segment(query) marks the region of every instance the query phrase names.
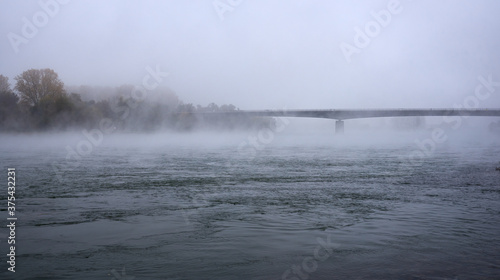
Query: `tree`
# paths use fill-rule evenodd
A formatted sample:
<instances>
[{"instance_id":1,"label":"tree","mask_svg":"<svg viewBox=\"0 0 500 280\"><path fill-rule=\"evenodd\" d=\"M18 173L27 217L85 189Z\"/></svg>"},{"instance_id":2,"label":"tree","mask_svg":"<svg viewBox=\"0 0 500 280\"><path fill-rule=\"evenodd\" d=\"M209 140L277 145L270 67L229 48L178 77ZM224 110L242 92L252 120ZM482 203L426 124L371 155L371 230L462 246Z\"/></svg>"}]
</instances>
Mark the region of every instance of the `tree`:
<instances>
[{"instance_id":1,"label":"tree","mask_svg":"<svg viewBox=\"0 0 500 280\"><path fill-rule=\"evenodd\" d=\"M237 110L236 106L235 106L231 104L223 104L225 105L221 105L219 109L221 110L219 111L227 111L225 112L231 111L235 111Z\"/></svg>"},{"instance_id":2,"label":"tree","mask_svg":"<svg viewBox=\"0 0 500 280\"><path fill-rule=\"evenodd\" d=\"M212 102L213 103L210 103L207 107L208 111L212 112L216 112L220 110L219 109L218 105Z\"/></svg>"},{"instance_id":3,"label":"tree","mask_svg":"<svg viewBox=\"0 0 500 280\"><path fill-rule=\"evenodd\" d=\"M16 83L15 90L19 92L21 96L21 102L28 107L34 107L38 106L42 99L49 97L56 98L65 96L64 85L62 81L58 78L58 74L52 69L30 69L15 77Z\"/></svg>"},{"instance_id":4,"label":"tree","mask_svg":"<svg viewBox=\"0 0 500 280\"><path fill-rule=\"evenodd\" d=\"M0 129L19 129L18 125L19 123L19 116L18 103L19 97L11 90L9 82L7 77L0 75Z\"/></svg>"},{"instance_id":5,"label":"tree","mask_svg":"<svg viewBox=\"0 0 500 280\"><path fill-rule=\"evenodd\" d=\"M2 75L0 75L0 106L2 107L6 107L17 106L17 103L19 99L17 95L10 89L10 85L8 81L8 78Z\"/></svg>"},{"instance_id":6,"label":"tree","mask_svg":"<svg viewBox=\"0 0 500 280\"><path fill-rule=\"evenodd\" d=\"M2 75L0 75L0 93L11 92L10 85L8 81L8 77L6 77Z\"/></svg>"}]
</instances>

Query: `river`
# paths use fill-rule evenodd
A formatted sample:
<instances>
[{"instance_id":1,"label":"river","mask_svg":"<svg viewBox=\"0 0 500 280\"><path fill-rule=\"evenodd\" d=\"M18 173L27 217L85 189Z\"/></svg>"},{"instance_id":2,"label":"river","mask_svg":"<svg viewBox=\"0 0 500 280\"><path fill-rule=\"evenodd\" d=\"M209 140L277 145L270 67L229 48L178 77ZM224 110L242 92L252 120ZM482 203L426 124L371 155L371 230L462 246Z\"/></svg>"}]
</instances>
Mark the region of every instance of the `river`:
<instances>
[{"instance_id":1,"label":"river","mask_svg":"<svg viewBox=\"0 0 500 280\"><path fill-rule=\"evenodd\" d=\"M2 179L5 183L2 212L7 225L7 168L16 168L16 273L7 271L8 231L5 227L1 230L2 279L347 279L498 279L500 275L500 172L494 170L500 159L500 140L479 141L471 137L459 143L451 141L437 145L434 151L417 160L410 160L409 155L417 148L413 139L428 134L400 136L398 141L386 141L368 134L339 137L329 133L314 136L282 133L253 150L243 151L238 148L247 135L224 134L171 136L167 134L152 135L118 134L109 135L84 156L68 160L66 146L76 147L83 135L3 135L1 151Z\"/></svg>"}]
</instances>

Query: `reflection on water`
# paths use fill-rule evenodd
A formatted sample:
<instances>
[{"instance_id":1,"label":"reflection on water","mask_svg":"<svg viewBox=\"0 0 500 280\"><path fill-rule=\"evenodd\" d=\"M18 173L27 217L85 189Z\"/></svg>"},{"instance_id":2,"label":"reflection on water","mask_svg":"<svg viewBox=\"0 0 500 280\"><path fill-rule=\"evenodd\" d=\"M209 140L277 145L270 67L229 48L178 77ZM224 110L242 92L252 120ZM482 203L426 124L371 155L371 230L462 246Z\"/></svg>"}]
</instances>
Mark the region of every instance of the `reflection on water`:
<instances>
[{"instance_id":1,"label":"reflection on water","mask_svg":"<svg viewBox=\"0 0 500 280\"><path fill-rule=\"evenodd\" d=\"M164 144L146 145L102 145L74 166L67 166L61 181L56 179L51 164L65 157L64 147L46 145L43 149L11 146L2 150L2 168L16 167L18 183L18 260L16 276L25 279L120 279L194 279L283 279L369 279L493 279L500 274L500 174L495 168L500 150L499 145L451 147L445 146L416 164L405 160L414 147L407 143L387 145L327 144L268 145L252 160L237 153L237 144L211 145L173 144L168 142ZM314 258L319 239L336 243L327 258L304 267L305 260ZM6 242L1 242L1 251L7 252ZM2 240L6 240L6 231L2 230Z\"/></svg>"}]
</instances>

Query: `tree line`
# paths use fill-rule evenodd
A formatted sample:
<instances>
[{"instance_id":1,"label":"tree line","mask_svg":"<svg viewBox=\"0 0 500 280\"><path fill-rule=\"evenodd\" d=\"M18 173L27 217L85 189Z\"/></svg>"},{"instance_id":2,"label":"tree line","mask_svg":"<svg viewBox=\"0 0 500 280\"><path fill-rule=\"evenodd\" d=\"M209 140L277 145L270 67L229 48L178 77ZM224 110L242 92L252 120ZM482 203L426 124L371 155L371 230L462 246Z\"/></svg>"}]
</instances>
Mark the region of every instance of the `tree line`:
<instances>
[{"instance_id":1,"label":"tree line","mask_svg":"<svg viewBox=\"0 0 500 280\"><path fill-rule=\"evenodd\" d=\"M117 87L73 86L66 87L53 69L28 69L14 78L15 82L12 88L7 77L0 75L0 131L34 131L63 130L75 128L92 128L98 126L101 120L107 118L112 120L117 130L126 131L147 131L168 130L185 131L204 128L215 129L258 129L265 126L269 126L273 119L240 116L236 118L219 117L211 118L201 118L194 113L207 112L234 111L239 109L231 104L220 106L214 103L203 106L181 101L175 93L167 88L159 88L148 92L147 97L139 100L131 94L134 89L134 85L124 85Z\"/></svg>"}]
</instances>

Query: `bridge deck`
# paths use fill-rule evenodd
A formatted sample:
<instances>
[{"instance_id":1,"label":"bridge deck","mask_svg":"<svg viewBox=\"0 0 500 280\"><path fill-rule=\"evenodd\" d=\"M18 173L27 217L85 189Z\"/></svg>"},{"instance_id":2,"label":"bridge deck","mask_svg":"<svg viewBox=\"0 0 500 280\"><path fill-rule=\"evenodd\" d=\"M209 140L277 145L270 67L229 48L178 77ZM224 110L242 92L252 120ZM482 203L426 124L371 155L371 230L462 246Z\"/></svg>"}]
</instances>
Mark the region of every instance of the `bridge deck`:
<instances>
[{"instance_id":1,"label":"bridge deck","mask_svg":"<svg viewBox=\"0 0 500 280\"><path fill-rule=\"evenodd\" d=\"M492 108L483 108L479 109L342 109L320 110L241 110L225 112L215 112L197 113L204 115L245 116L266 117L297 117L320 118L343 120L349 119L364 118L389 117L433 116L471 116L494 117L500 117L500 109Z\"/></svg>"}]
</instances>

